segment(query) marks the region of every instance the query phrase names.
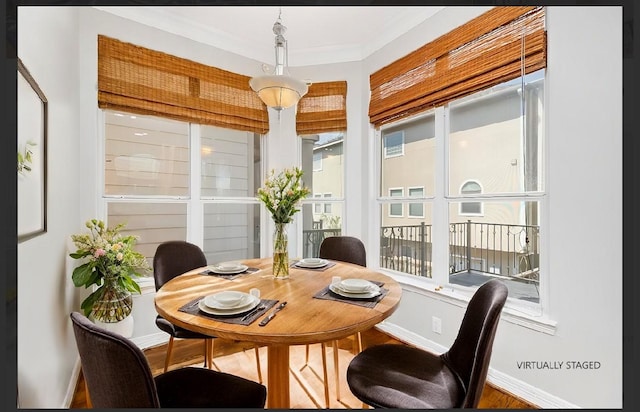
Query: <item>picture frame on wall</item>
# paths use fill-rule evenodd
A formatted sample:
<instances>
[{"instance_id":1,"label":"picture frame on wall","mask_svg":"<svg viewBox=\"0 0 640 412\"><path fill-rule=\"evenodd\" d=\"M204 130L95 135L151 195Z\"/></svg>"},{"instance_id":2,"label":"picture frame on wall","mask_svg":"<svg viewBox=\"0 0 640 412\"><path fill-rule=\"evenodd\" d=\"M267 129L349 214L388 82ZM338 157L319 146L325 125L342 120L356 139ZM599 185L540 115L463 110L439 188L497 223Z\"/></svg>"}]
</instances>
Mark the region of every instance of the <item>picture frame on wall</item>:
<instances>
[{"instance_id":1,"label":"picture frame on wall","mask_svg":"<svg viewBox=\"0 0 640 412\"><path fill-rule=\"evenodd\" d=\"M18 243L22 242L45 233L47 229L47 136L48 102L43 92L20 58L18 58L17 107L17 176L18 182L17 215Z\"/></svg>"}]
</instances>

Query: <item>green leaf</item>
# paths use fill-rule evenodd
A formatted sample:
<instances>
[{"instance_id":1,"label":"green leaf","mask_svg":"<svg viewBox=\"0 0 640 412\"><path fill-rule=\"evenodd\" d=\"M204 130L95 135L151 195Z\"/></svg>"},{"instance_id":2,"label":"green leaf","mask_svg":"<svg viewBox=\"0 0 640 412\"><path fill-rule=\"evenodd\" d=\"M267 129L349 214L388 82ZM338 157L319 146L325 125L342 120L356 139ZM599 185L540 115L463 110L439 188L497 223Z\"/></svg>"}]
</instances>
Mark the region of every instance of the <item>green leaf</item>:
<instances>
[{"instance_id":1,"label":"green leaf","mask_svg":"<svg viewBox=\"0 0 640 412\"><path fill-rule=\"evenodd\" d=\"M101 288L103 287L99 288L87 297L81 304L81 309L82 309L85 316L90 317L89 316L96 301L101 297L103 292Z\"/></svg>"},{"instance_id":2,"label":"green leaf","mask_svg":"<svg viewBox=\"0 0 640 412\"><path fill-rule=\"evenodd\" d=\"M91 252L87 250L85 251L79 252L79 251L72 253L69 256L75 259L79 259L87 256L91 254Z\"/></svg>"},{"instance_id":3,"label":"green leaf","mask_svg":"<svg viewBox=\"0 0 640 412\"><path fill-rule=\"evenodd\" d=\"M73 272L72 277L73 282L76 287L83 286L87 287L94 282L88 283L91 279L93 270L95 263L89 262L75 268Z\"/></svg>"}]
</instances>

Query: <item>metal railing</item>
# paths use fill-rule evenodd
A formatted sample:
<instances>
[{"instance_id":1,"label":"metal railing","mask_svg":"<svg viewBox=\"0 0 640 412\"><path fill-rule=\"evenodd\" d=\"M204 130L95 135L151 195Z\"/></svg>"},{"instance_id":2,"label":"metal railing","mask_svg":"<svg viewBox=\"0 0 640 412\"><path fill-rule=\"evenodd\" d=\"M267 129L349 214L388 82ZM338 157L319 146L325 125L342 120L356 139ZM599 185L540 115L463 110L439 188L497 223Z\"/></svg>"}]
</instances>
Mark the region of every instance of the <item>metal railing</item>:
<instances>
[{"instance_id":1,"label":"metal railing","mask_svg":"<svg viewBox=\"0 0 640 412\"><path fill-rule=\"evenodd\" d=\"M539 227L535 226L488 223L475 223L470 221L450 224L449 247L449 274L473 271L512 278L517 278L538 281L539 267ZM380 266L414 275L432 277L432 237L431 226L423 223L419 225L397 226L381 226L380 259Z\"/></svg>"},{"instance_id":2,"label":"metal railing","mask_svg":"<svg viewBox=\"0 0 640 412\"><path fill-rule=\"evenodd\" d=\"M330 229L319 229L303 230L303 258L318 257L320 244L326 237L335 236L341 236L341 228L332 228Z\"/></svg>"}]
</instances>

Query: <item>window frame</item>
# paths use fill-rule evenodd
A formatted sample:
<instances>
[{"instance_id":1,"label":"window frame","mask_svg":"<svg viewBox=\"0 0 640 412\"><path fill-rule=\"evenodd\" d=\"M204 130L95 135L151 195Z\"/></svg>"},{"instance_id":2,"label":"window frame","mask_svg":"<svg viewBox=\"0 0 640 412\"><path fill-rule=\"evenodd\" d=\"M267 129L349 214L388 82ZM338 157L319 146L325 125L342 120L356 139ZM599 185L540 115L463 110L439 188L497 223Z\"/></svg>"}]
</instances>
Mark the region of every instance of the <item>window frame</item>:
<instances>
[{"instance_id":1,"label":"window frame","mask_svg":"<svg viewBox=\"0 0 640 412\"><path fill-rule=\"evenodd\" d=\"M424 208L424 203L412 202L414 203L408 203L407 212L407 217L417 219L425 219ZM408 198L416 197L414 198L424 199L425 186L407 186ZM411 212L411 205L419 205L421 210L421 215L413 215ZM421 195L411 195L411 189L421 189Z\"/></svg>"},{"instance_id":2,"label":"window frame","mask_svg":"<svg viewBox=\"0 0 640 412\"><path fill-rule=\"evenodd\" d=\"M388 204L388 217L393 218L403 218L404 216L404 203L390 202ZM404 187L391 187L389 188L388 189L388 195L390 199L396 197L404 198ZM401 211L399 215L395 215L391 213L393 205L400 205L401 207ZM395 197L392 193L395 191L400 191L400 195Z\"/></svg>"},{"instance_id":3,"label":"window frame","mask_svg":"<svg viewBox=\"0 0 640 412\"><path fill-rule=\"evenodd\" d=\"M461 216L472 216L479 217L484 216L484 203L480 201L476 201L472 202L459 202L458 213ZM478 197L482 195L483 191L483 187L480 182L476 179L468 179L461 184L459 190L460 195L466 197ZM479 204L479 212L464 212L463 208L465 204ZM477 184L481 189L477 192L469 192L465 193L463 190L465 186L472 183Z\"/></svg>"}]
</instances>

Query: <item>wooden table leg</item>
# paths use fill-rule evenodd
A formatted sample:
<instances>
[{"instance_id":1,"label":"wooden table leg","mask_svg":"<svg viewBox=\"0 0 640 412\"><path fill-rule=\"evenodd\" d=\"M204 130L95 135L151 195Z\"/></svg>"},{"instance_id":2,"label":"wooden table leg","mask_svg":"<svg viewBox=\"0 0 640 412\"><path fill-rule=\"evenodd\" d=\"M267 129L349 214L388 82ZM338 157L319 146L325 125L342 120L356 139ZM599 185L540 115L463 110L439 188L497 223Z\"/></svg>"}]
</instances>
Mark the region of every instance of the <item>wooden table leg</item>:
<instances>
[{"instance_id":1,"label":"wooden table leg","mask_svg":"<svg viewBox=\"0 0 640 412\"><path fill-rule=\"evenodd\" d=\"M289 367L289 345L269 345L267 349L268 351L268 376L267 407L274 409L290 409L290 403Z\"/></svg>"}]
</instances>

